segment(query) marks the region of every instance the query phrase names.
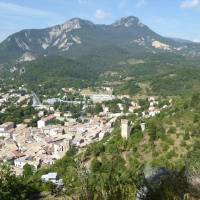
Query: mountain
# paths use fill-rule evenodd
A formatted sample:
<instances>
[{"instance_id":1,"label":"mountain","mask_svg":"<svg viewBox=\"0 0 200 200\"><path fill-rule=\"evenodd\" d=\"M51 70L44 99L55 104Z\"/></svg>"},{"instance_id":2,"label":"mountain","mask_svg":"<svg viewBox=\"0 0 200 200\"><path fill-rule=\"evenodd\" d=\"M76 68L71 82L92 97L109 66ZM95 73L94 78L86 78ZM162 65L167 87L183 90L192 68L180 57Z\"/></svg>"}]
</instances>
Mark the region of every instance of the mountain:
<instances>
[{"instance_id":1,"label":"mountain","mask_svg":"<svg viewBox=\"0 0 200 200\"><path fill-rule=\"evenodd\" d=\"M4 63L12 60L20 62L33 60L39 57L44 57L50 55L63 55L71 57L75 57L85 55L98 48L113 47L123 49L133 54L140 52L142 53L147 52L155 53L161 51L173 52L181 54L195 56L200 55L200 45L192 42L191 43L163 37L153 31L145 25L136 17L130 16L131 17L126 17L119 20L110 25L101 25L95 24L89 21L76 18L67 21L63 24L43 29L37 29L23 30L10 36L0 44L0 63ZM105 52L106 54L110 52Z\"/></svg>"}]
</instances>

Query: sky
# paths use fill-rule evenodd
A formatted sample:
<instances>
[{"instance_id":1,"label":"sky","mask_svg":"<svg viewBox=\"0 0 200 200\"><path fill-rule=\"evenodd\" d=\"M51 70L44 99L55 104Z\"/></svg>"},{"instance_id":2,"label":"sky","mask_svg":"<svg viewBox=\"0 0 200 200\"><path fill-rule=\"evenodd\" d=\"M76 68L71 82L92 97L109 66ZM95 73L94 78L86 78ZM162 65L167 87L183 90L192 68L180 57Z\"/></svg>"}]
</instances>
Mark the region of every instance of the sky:
<instances>
[{"instance_id":1,"label":"sky","mask_svg":"<svg viewBox=\"0 0 200 200\"><path fill-rule=\"evenodd\" d=\"M181 38L190 40L200 42L200 0L0 0L0 41L2 41L11 34L23 29L38 28L43 28L63 23L72 18L78 17L84 19L90 20L95 23L102 24L110 24L122 17L129 16L135 16L139 18L141 22L147 25L156 32L164 36L177 38Z\"/></svg>"}]
</instances>

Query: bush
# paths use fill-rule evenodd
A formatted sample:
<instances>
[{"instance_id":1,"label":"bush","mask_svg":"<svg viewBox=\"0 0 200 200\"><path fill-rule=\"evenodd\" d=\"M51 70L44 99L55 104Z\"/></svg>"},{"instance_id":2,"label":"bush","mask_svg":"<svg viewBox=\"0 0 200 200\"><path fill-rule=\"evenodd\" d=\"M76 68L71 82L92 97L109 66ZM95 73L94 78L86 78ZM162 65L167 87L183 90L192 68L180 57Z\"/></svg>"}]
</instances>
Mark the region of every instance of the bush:
<instances>
[{"instance_id":1,"label":"bush","mask_svg":"<svg viewBox=\"0 0 200 200\"><path fill-rule=\"evenodd\" d=\"M166 137L166 142L170 145L174 145L174 140L172 138L168 137L167 139Z\"/></svg>"},{"instance_id":2,"label":"bush","mask_svg":"<svg viewBox=\"0 0 200 200\"><path fill-rule=\"evenodd\" d=\"M162 147L162 149L165 153L166 152L169 150L169 145L168 144L164 144Z\"/></svg>"},{"instance_id":3,"label":"bush","mask_svg":"<svg viewBox=\"0 0 200 200\"><path fill-rule=\"evenodd\" d=\"M169 134L173 134L176 133L176 127L170 127L168 131Z\"/></svg>"},{"instance_id":4,"label":"bush","mask_svg":"<svg viewBox=\"0 0 200 200\"><path fill-rule=\"evenodd\" d=\"M90 167L92 172L94 173L99 171L102 164L99 160L95 159L93 159L91 163L91 166Z\"/></svg>"},{"instance_id":5,"label":"bush","mask_svg":"<svg viewBox=\"0 0 200 200\"><path fill-rule=\"evenodd\" d=\"M190 134L187 132L186 132L183 137L184 140L189 140L190 138Z\"/></svg>"},{"instance_id":6,"label":"bush","mask_svg":"<svg viewBox=\"0 0 200 200\"><path fill-rule=\"evenodd\" d=\"M169 159L170 159L177 156L176 152L174 151L176 150L172 150L170 151L166 154L166 158Z\"/></svg>"}]
</instances>

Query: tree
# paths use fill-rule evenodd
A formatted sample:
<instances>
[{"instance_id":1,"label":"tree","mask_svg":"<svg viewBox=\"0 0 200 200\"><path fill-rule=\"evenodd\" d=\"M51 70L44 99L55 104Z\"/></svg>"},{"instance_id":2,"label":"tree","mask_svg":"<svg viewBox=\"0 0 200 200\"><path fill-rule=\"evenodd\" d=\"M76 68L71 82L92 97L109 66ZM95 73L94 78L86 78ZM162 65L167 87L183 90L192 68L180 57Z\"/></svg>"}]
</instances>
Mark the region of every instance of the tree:
<instances>
[{"instance_id":1,"label":"tree","mask_svg":"<svg viewBox=\"0 0 200 200\"><path fill-rule=\"evenodd\" d=\"M97 103L95 106L94 112L96 113L94 114L98 114L103 111L102 106L101 104Z\"/></svg>"},{"instance_id":2,"label":"tree","mask_svg":"<svg viewBox=\"0 0 200 200\"><path fill-rule=\"evenodd\" d=\"M91 164L91 168L92 172L96 172L100 170L101 164L101 162L96 159L93 159Z\"/></svg>"},{"instance_id":3,"label":"tree","mask_svg":"<svg viewBox=\"0 0 200 200\"><path fill-rule=\"evenodd\" d=\"M24 178L28 178L33 175L34 171L34 166L27 164L25 164L23 168L23 176Z\"/></svg>"},{"instance_id":4,"label":"tree","mask_svg":"<svg viewBox=\"0 0 200 200\"><path fill-rule=\"evenodd\" d=\"M149 128L149 134L151 141L155 141L157 137L157 127L155 122L153 121L152 120L149 124L148 130Z\"/></svg>"},{"instance_id":5,"label":"tree","mask_svg":"<svg viewBox=\"0 0 200 200\"><path fill-rule=\"evenodd\" d=\"M0 164L0 199L3 200L23 200L28 199L29 196L34 193L35 195L39 191L30 185L26 184L24 180L20 177L17 177L8 165L4 164Z\"/></svg>"}]
</instances>

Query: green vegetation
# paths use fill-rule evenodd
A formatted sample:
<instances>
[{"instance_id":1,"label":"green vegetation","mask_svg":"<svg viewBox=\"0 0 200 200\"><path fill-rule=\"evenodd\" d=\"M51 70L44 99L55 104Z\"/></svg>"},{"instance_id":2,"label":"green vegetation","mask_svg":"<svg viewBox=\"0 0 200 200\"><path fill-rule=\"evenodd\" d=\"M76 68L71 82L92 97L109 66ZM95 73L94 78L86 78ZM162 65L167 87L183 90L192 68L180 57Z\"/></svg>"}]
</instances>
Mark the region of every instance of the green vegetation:
<instances>
[{"instance_id":1,"label":"green vegetation","mask_svg":"<svg viewBox=\"0 0 200 200\"><path fill-rule=\"evenodd\" d=\"M199 89L200 81L199 77L200 73L199 58L190 58L170 53L158 53L153 55L150 53L139 54L134 57L128 52L123 51L118 48L115 49L111 47L101 47L99 49L76 58L72 59L62 56L52 56L39 59L35 61L19 64L18 68L19 69L12 73L7 69L6 74L2 73L2 77L8 83L19 85L26 83L31 90L40 92L44 94L48 91L49 95L54 94L63 87L69 87L82 88L100 86L109 86L114 88L114 93L119 94L128 94L132 96L139 94L145 95L148 94L168 96L190 93ZM140 60L143 62L137 62L133 64L130 60ZM112 54L104 55L109 49ZM25 69L23 73L21 73L21 69ZM8 79L4 77L11 77Z\"/></svg>"},{"instance_id":2,"label":"green vegetation","mask_svg":"<svg viewBox=\"0 0 200 200\"><path fill-rule=\"evenodd\" d=\"M127 94L133 96L135 95L140 91L140 87L138 85L136 81L132 80L128 81L127 81L123 83L116 87L115 91L114 89L114 94L118 95L119 94L125 95Z\"/></svg>"},{"instance_id":3,"label":"green vegetation","mask_svg":"<svg viewBox=\"0 0 200 200\"><path fill-rule=\"evenodd\" d=\"M12 105L8 107L4 113L0 113L0 124L1 124L5 122L13 122L17 124L21 123L26 119L30 119L32 120L30 126L32 123L32 126L37 119L33 119L34 114L36 117L37 112L33 107L29 105L26 107L19 106L13 105Z\"/></svg>"},{"instance_id":4,"label":"green vegetation","mask_svg":"<svg viewBox=\"0 0 200 200\"><path fill-rule=\"evenodd\" d=\"M11 170L9 166L1 164L0 165L0 199L3 200L25 200L30 199L31 195L33 198L33 195L38 194L38 190L32 185L27 184L26 180L21 177L16 177L12 170Z\"/></svg>"}]
</instances>

